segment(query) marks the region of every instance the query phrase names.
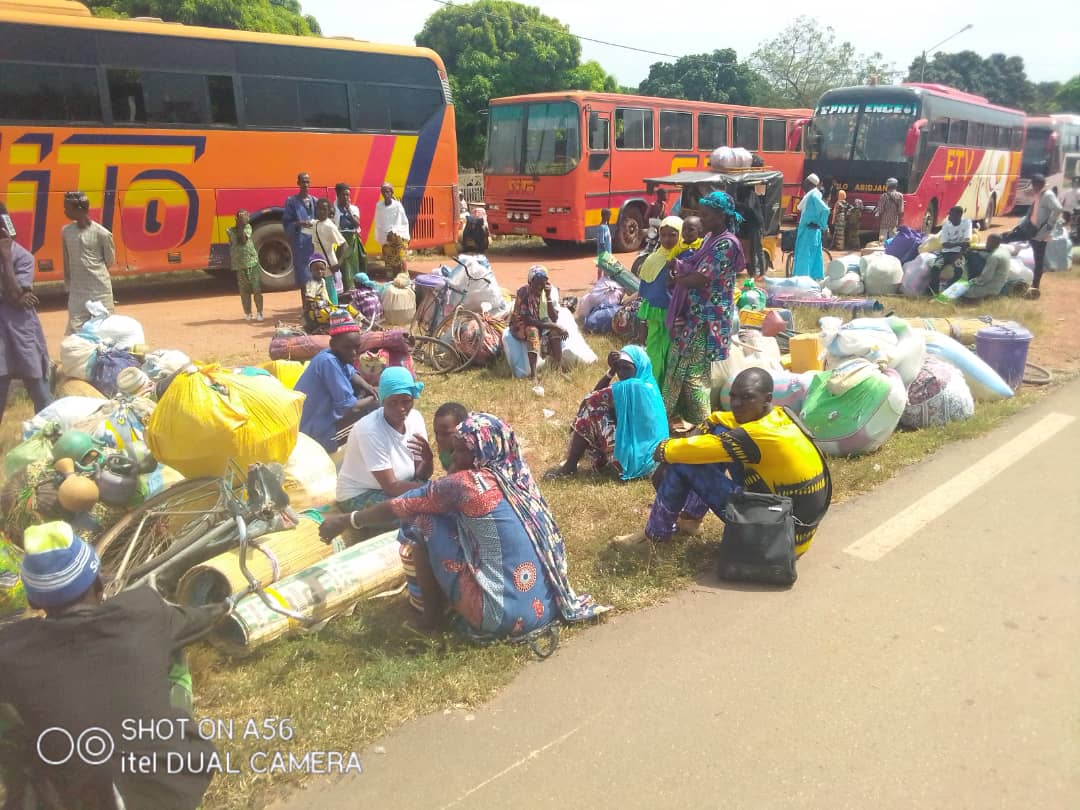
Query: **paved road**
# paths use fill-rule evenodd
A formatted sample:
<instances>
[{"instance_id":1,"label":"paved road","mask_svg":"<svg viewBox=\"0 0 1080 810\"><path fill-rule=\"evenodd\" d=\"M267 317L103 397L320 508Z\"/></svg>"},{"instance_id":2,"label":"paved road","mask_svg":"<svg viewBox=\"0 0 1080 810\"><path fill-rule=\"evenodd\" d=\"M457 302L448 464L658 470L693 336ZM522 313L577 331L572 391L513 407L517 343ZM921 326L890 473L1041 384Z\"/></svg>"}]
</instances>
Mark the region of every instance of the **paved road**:
<instances>
[{"instance_id":1,"label":"paved road","mask_svg":"<svg viewBox=\"0 0 1080 810\"><path fill-rule=\"evenodd\" d=\"M857 809L1080 808L1080 554L1076 462L1080 449L1080 383L1072 383L983 440L955 445L876 491L832 511L792 590L777 592L721 586L711 577L655 609L615 618L563 647L550 661L530 665L499 697L477 711L423 717L379 742L385 753L362 752L365 774L320 784L273 806L277 810L308 808L684 807Z\"/></svg>"}]
</instances>

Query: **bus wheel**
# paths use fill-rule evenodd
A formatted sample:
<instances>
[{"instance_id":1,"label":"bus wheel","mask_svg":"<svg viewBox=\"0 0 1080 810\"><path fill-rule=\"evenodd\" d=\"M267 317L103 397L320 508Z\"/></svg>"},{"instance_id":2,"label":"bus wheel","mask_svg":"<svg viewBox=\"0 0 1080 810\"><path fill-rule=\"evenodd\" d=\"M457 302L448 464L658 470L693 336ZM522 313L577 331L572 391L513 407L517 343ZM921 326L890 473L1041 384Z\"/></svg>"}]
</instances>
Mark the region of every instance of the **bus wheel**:
<instances>
[{"instance_id":1,"label":"bus wheel","mask_svg":"<svg viewBox=\"0 0 1080 810\"><path fill-rule=\"evenodd\" d=\"M933 199L927 208L924 216L923 229L924 234L929 235L937 228L937 202Z\"/></svg>"},{"instance_id":2,"label":"bus wheel","mask_svg":"<svg viewBox=\"0 0 1080 810\"><path fill-rule=\"evenodd\" d=\"M645 234L642 215L637 209L627 209L619 218L613 237L613 249L618 252L630 252L640 250L644 242Z\"/></svg>"},{"instance_id":3,"label":"bus wheel","mask_svg":"<svg viewBox=\"0 0 1080 810\"><path fill-rule=\"evenodd\" d=\"M279 221L264 221L254 227L252 236L259 258L262 269L262 287L268 291L275 291L291 289L295 286L291 248L283 227Z\"/></svg>"},{"instance_id":4,"label":"bus wheel","mask_svg":"<svg viewBox=\"0 0 1080 810\"><path fill-rule=\"evenodd\" d=\"M995 194L991 196L985 216L981 223L981 230L987 230L993 227L993 220L996 215L996 205L997 203Z\"/></svg>"}]
</instances>

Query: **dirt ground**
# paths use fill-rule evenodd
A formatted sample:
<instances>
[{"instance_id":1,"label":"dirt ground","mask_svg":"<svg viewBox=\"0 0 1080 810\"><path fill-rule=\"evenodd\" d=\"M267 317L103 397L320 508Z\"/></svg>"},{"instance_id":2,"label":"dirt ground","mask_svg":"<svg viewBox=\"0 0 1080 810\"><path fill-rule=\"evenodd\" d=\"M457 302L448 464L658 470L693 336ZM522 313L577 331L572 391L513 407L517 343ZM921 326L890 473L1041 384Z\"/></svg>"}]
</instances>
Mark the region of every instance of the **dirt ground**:
<instances>
[{"instance_id":1,"label":"dirt ground","mask_svg":"<svg viewBox=\"0 0 1080 810\"><path fill-rule=\"evenodd\" d=\"M214 360L226 363L262 361L267 358L267 349L277 321L296 322L300 320L299 294L294 291L267 293L264 308L266 319L262 324L244 322L238 296L225 280L190 273L174 279L124 280L116 285L117 311L134 317L143 324L148 341L153 347L179 349L196 360ZM1080 331L1073 323L1080 281L1075 270L1069 274L1050 273L1044 278L1042 304L1046 310L1044 329L1031 348L1031 360L1056 370L1080 371ZM564 294L582 294L597 278L594 255L589 247L560 250L526 244L506 250L493 251L490 257L503 290L511 293L524 283L529 267L542 263ZM49 346L56 356L67 318L63 296L53 294L43 297L41 316ZM442 256L420 256L410 260L410 270L427 273L447 259ZM1013 219L1000 220L997 230L1005 230L1016 224ZM927 301L927 316L933 316L933 302ZM635 256L628 254L621 257L628 266ZM984 308L989 315L994 313L992 304Z\"/></svg>"}]
</instances>

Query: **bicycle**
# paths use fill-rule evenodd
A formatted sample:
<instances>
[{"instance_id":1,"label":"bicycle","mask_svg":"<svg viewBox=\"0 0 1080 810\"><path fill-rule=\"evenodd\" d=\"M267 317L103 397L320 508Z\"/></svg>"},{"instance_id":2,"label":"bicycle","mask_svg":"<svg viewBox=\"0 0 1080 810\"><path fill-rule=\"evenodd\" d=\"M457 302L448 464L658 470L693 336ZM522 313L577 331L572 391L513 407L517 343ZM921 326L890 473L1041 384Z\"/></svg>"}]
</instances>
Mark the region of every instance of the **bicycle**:
<instances>
[{"instance_id":1,"label":"bicycle","mask_svg":"<svg viewBox=\"0 0 1080 810\"><path fill-rule=\"evenodd\" d=\"M102 576L107 581L106 596L112 596L125 589L147 584L166 597L172 596L181 576L190 568L235 547L239 549L239 566L248 584L247 593L256 593L266 606L278 613L303 622L307 619L272 600L247 567L247 553L254 540L263 535L296 526L299 521L282 486L284 474L280 465L253 464L246 475L231 461L225 474L219 478L208 477L179 482L145 502L104 533L97 544Z\"/></svg>"}]
</instances>

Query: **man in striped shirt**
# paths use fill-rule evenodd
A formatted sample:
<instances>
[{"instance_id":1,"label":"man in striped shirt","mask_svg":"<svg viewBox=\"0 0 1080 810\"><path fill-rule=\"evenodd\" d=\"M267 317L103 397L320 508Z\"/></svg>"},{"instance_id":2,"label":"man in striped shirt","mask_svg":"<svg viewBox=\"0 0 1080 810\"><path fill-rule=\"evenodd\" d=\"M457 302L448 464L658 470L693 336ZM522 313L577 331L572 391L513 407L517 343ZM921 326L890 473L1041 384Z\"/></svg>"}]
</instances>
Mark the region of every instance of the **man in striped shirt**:
<instances>
[{"instance_id":1,"label":"man in striped shirt","mask_svg":"<svg viewBox=\"0 0 1080 810\"><path fill-rule=\"evenodd\" d=\"M92 317L85 305L91 301L98 301L111 313L114 309L113 293L109 269L115 262L114 238L109 230L91 219L89 213L89 200L84 192L75 191L64 193L64 214L73 221L62 230L63 248L64 283L68 294L68 320L66 335L76 332Z\"/></svg>"}]
</instances>

